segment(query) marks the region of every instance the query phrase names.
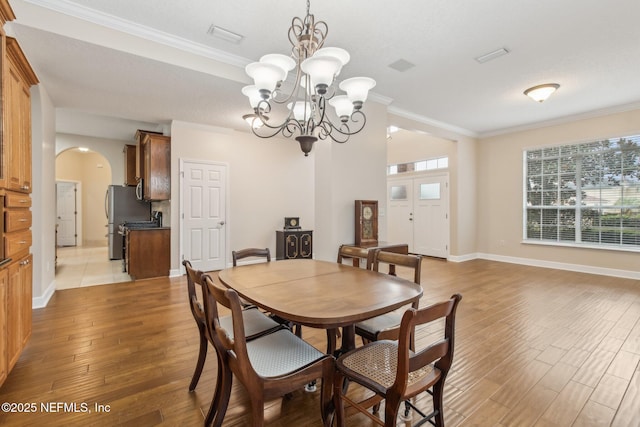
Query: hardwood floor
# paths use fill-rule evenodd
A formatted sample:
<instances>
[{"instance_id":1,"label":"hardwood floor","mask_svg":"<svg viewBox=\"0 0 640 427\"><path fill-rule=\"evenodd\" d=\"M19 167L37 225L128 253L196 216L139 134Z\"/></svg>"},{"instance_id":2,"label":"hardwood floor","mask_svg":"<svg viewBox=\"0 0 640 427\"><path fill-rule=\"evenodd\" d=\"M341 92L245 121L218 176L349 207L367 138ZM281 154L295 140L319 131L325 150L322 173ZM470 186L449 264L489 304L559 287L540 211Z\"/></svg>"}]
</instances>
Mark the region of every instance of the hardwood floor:
<instances>
[{"instance_id":1,"label":"hardwood floor","mask_svg":"<svg viewBox=\"0 0 640 427\"><path fill-rule=\"evenodd\" d=\"M640 280L629 280L479 260L456 264L426 258L421 279L425 290L422 306L459 292L464 296L458 311L454 364L445 388L446 426L640 426ZM127 426L196 426L201 425L213 392L216 361L212 349L196 392L187 391L198 353L198 333L187 304L185 278L157 279L57 291L46 308L33 311L33 337L0 391L0 402L11 402L24 413L0 412L0 424L8 426ZM320 426L319 394L299 391L290 398L268 402L265 413L268 426ZM236 381L224 426L249 425L247 396ZM325 332L304 328L303 337L322 350L326 344ZM350 426L372 425L362 415L347 419ZM430 336L433 327L418 331L418 344ZM420 407L429 408L427 395L417 400ZM25 413L19 405L31 405L32 412ZM78 412L70 411L75 403Z\"/></svg>"}]
</instances>

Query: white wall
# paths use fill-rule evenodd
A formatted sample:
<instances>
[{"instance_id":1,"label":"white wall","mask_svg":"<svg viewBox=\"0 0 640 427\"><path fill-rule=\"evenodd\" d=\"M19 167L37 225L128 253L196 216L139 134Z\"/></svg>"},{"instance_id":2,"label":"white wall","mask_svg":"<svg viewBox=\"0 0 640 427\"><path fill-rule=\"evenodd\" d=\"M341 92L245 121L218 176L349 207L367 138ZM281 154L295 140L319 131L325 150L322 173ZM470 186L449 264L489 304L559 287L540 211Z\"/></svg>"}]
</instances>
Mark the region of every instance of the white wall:
<instances>
[{"instance_id":1,"label":"white wall","mask_svg":"<svg viewBox=\"0 0 640 427\"><path fill-rule=\"evenodd\" d=\"M477 250L482 257L501 260L597 273L640 278L639 254L635 252L526 244L522 243L523 205L523 150L539 146L564 144L596 140L611 137L632 135L640 133L640 109L606 116L597 117L530 130L510 133L481 139L478 151L478 195L479 205Z\"/></svg>"},{"instance_id":2,"label":"white wall","mask_svg":"<svg viewBox=\"0 0 640 427\"><path fill-rule=\"evenodd\" d=\"M33 244L31 250L34 256L33 271L33 308L44 307L55 290L55 226L56 222L55 209L56 204L55 191L55 108L42 84L31 88L32 110L32 178L33 182L32 203L32 214L33 222L32 226Z\"/></svg>"},{"instance_id":3,"label":"white wall","mask_svg":"<svg viewBox=\"0 0 640 427\"><path fill-rule=\"evenodd\" d=\"M362 132L353 136L344 144L327 141L318 141L314 149L316 166L315 183L316 225L314 235L314 258L324 260L335 261L339 245L345 243L353 243L355 238L355 200L378 200L379 208L379 240L384 241L386 237L386 164L387 155L386 138L387 116L385 106L374 102L368 101L364 108L368 121Z\"/></svg>"},{"instance_id":4,"label":"white wall","mask_svg":"<svg viewBox=\"0 0 640 427\"><path fill-rule=\"evenodd\" d=\"M124 157L123 150L125 145L135 145L135 141L124 141L69 134L59 133L56 136L55 149L55 156L68 149L78 147L85 147L91 150L99 153L106 158L110 165L111 169L111 183L114 185L122 185L125 179L124 172Z\"/></svg>"},{"instance_id":5,"label":"white wall","mask_svg":"<svg viewBox=\"0 0 640 427\"><path fill-rule=\"evenodd\" d=\"M164 223L171 226L171 275L180 274L182 255L180 244L180 183L179 168L180 160L206 160L226 163L228 167L229 198L227 222L227 264L231 263L231 250L247 247L269 247L274 255L276 247L275 230L282 229L285 216L299 216L303 228L314 228L314 171L313 152L308 158L304 156L295 140L281 138L261 139L252 134L189 123L174 121L171 127L171 195L169 220Z\"/></svg>"}]
</instances>

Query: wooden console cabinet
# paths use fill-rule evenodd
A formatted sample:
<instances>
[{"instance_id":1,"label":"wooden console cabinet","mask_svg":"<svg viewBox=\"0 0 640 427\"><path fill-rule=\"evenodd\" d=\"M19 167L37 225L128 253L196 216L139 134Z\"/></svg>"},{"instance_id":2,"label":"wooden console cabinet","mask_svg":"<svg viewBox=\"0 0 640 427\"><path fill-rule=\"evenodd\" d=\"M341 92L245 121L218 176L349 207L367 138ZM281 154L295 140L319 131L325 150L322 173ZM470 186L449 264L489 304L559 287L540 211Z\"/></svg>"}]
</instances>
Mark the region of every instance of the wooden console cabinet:
<instances>
[{"instance_id":1,"label":"wooden console cabinet","mask_svg":"<svg viewBox=\"0 0 640 427\"><path fill-rule=\"evenodd\" d=\"M291 259L312 258L312 250L313 230L276 230L276 259L278 260Z\"/></svg>"},{"instance_id":2,"label":"wooden console cabinet","mask_svg":"<svg viewBox=\"0 0 640 427\"><path fill-rule=\"evenodd\" d=\"M3 236L0 242L2 246L0 261L0 387L17 361L31 335L32 321L32 299L33 256L30 252L32 241L31 227L32 223L31 205L32 179L32 152L30 87L39 82L16 40L6 36L3 29L6 22L14 20L15 16L7 0L0 0L0 57L2 82L0 88L2 131L0 135L0 201L1 216L4 221L0 221Z\"/></svg>"}]
</instances>

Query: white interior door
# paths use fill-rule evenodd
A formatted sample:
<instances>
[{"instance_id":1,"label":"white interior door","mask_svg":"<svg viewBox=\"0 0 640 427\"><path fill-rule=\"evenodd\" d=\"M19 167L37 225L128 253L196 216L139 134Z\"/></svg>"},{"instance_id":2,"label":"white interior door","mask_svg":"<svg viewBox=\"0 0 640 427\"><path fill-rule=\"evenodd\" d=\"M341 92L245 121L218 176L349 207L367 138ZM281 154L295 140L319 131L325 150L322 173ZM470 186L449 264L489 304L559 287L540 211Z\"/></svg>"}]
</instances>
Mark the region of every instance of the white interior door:
<instances>
[{"instance_id":1,"label":"white interior door","mask_svg":"<svg viewBox=\"0 0 640 427\"><path fill-rule=\"evenodd\" d=\"M183 218L182 234L183 240L184 259L189 260L194 268L204 271L219 270L225 268L226 264L225 252L226 242L226 224L227 170L226 165L215 163L191 161L183 161L181 174L183 202L182 206Z\"/></svg>"},{"instance_id":2,"label":"white interior door","mask_svg":"<svg viewBox=\"0 0 640 427\"><path fill-rule=\"evenodd\" d=\"M56 238L57 242L57 246L77 246L76 223L76 183L58 181L56 184L56 193L57 233Z\"/></svg>"},{"instance_id":3,"label":"white interior door","mask_svg":"<svg viewBox=\"0 0 640 427\"><path fill-rule=\"evenodd\" d=\"M449 253L449 207L448 174L439 174L408 178L396 178L388 180L388 200L387 231L388 241L394 243L407 243L410 252L434 257L447 258Z\"/></svg>"},{"instance_id":4,"label":"white interior door","mask_svg":"<svg viewBox=\"0 0 640 427\"><path fill-rule=\"evenodd\" d=\"M421 254L435 257L446 258L448 254L449 228L448 211L449 202L448 197L448 182L446 175L437 175L414 179L413 221L414 225L414 252Z\"/></svg>"}]
</instances>

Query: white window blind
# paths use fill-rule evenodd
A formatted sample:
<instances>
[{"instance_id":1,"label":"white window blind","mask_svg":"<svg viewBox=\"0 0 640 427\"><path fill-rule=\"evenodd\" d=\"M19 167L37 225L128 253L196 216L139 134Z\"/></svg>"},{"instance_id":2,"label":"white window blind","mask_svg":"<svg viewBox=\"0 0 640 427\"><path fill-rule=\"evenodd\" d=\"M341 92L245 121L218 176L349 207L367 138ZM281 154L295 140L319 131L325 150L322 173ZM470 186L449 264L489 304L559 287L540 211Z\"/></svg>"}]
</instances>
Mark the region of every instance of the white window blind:
<instances>
[{"instance_id":1,"label":"white window blind","mask_svg":"<svg viewBox=\"0 0 640 427\"><path fill-rule=\"evenodd\" d=\"M640 249L640 135L586 143L542 148L524 151L525 177L524 240L578 244L590 246L615 247Z\"/></svg>"}]
</instances>

